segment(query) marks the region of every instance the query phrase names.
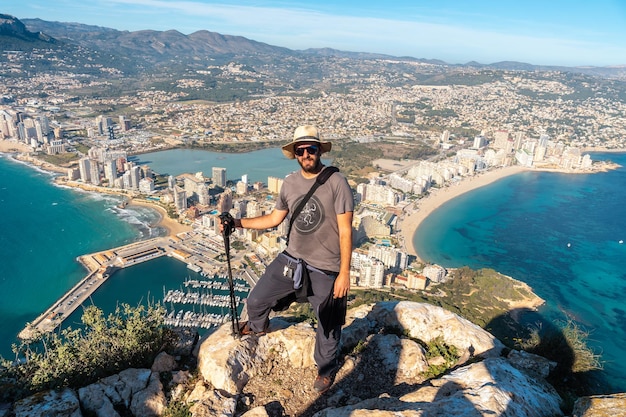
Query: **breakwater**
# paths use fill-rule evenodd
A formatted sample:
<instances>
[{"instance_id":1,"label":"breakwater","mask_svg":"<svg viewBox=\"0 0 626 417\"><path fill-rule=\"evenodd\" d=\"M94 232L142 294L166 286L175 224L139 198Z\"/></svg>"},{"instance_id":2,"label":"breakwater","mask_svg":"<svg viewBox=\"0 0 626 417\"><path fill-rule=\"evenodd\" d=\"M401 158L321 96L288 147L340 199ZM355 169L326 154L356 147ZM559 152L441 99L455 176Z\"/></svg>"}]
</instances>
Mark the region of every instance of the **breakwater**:
<instances>
[{"instance_id":1,"label":"breakwater","mask_svg":"<svg viewBox=\"0 0 626 417\"><path fill-rule=\"evenodd\" d=\"M115 248L80 256L78 260L88 271L87 275L75 285L19 333L18 338L25 340L30 340L42 333L50 332L59 326L80 306L89 299L100 286L117 270L165 256L169 256L187 264L188 268L205 276L217 276L218 271L223 270L224 266L214 259L215 252L219 250L220 237L208 238L189 231L175 236L160 237L133 243ZM185 285L191 288L200 288L211 291L215 290L214 294L204 294L194 291L171 290L164 294L163 304L194 304L221 308L228 307L228 297L223 293L229 289L225 284L226 276L215 281L185 280ZM223 311L197 312L186 312L181 310L169 312L165 318L165 323L170 325L192 327L208 327L219 324L229 317ZM254 284L253 279L238 279L235 287L237 303L247 294L247 289ZM243 277L250 276L244 272Z\"/></svg>"}]
</instances>

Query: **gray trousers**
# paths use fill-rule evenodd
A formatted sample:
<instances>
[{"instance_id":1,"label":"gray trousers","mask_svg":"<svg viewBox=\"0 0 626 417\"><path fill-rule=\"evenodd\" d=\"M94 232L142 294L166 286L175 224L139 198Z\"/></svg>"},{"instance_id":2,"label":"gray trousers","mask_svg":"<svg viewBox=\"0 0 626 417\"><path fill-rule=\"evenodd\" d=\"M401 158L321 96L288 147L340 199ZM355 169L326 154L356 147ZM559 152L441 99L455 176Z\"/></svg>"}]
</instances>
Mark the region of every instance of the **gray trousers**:
<instances>
[{"instance_id":1,"label":"gray trousers","mask_svg":"<svg viewBox=\"0 0 626 417\"><path fill-rule=\"evenodd\" d=\"M270 263L261 277L249 294L246 302L249 326L252 331L259 332L265 329L269 322L269 314L272 308L276 305L278 300L294 292L292 277L284 275L285 267L289 262L286 257L280 255ZM337 353L341 335L341 325L329 332L327 337L325 336L319 318L319 306L333 289L336 275L328 275L320 271L309 270L309 273L313 295L308 297L308 301L312 306L318 320L314 353L314 359L318 368L318 375L327 376L333 373L337 366Z\"/></svg>"}]
</instances>

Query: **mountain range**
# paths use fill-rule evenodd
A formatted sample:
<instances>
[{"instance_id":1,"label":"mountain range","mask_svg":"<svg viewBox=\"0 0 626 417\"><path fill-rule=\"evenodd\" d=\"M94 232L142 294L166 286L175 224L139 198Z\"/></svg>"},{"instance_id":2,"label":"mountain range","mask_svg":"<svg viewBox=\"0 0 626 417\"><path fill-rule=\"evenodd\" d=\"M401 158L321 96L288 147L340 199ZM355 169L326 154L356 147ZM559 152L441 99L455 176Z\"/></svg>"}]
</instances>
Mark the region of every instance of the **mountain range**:
<instances>
[{"instance_id":1,"label":"mountain range","mask_svg":"<svg viewBox=\"0 0 626 417\"><path fill-rule=\"evenodd\" d=\"M217 60L239 57L263 61L286 57L303 58L336 58L370 60L375 59L401 59L406 61L425 63L449 67L469 67L501 70L546 71L552 70L579 73L612 78L626 78L626 66L612 67L576 67L540 66L511 61L486 64L471 62L461 65L452 65L440 60L422 59L410 57L396 57L380 54L343 51L327 48L295 50L251 40L241 36L224 35L204 30L185 35L175 30L159 31L150 30L132 31L121 31L114 29L77 23L53 22L38 19L26 19L20 20L10 15L0 14L0 50L26 50L45 47L71 51L77 48L85 49L97 54L117 59L128 67L143 68L170 66L176 63L205 63Z\"/></svg>"}]
</instances>

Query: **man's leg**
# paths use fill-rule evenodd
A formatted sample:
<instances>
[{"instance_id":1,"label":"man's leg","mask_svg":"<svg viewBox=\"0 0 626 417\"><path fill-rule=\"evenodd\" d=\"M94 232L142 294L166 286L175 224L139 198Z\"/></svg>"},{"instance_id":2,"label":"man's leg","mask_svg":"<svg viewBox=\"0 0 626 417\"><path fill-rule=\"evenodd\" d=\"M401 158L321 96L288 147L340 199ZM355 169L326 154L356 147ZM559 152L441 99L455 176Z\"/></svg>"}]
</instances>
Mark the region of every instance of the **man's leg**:
<instances>
[{"instance_id":1,"label":"man's leg","mask_svg":"<svg viewBox=\"0 0 626 417\"><path fill-rule=\"evenodd\" d=\"M337 326L325 335L319 317L319 305L323 302L333 289L335 276L331 276L315 271L310 271L311 283L314 295L308 298L317 317L318 321L316 332L316 340L314 354L314 359L318 368L318 374L323 377L330 376L336 371L338 365L337 360L337 352L341 336L341 326Z\"/></svg>"},{"instance_id":2,"label":"man's leg","mask_svg":"<svg viewBox=\"0 0 626 417\"><path fill-rule=\"evenodd\" d=\"M261 332L266 330L269 321L268 317L271 310L278 300L293 292L293 281L289 276L285 276L284 269L287 264L286 257L279 256L270 263L261 277L249 294L246 301L249 328L254 332Z\"/></svg>"}]
</instances>

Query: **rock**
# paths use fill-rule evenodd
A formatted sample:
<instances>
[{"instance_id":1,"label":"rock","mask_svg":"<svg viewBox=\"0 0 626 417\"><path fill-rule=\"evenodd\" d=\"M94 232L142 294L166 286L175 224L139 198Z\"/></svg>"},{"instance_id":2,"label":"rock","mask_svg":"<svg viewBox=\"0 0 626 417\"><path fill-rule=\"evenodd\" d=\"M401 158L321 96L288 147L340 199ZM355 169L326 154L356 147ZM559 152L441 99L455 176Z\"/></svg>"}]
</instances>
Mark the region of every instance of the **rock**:
<instances>
[{"instance_id":1,"label":"rock","mask_svg":"<svg viewBox=\"0 0 626 417\"><path fill-rule=\"evenodd\" d=\"M380 364L385 368L386 373L394 372L396 376L395 383L414 383L423 379L421 373L428 369L429 364L425 357L423 348L414 341L391 334L385 335L375 334L369 341L375 351L381 358Z\"/></svg>"},{"instance_id":2,"label":"rock","mask_svg":"<svg viewBox=\"0 0 626 417\"><path fill-rule=\"evenodd\" d=\"M467 320L443 308L423 303L409 302L405 301L397 302L388 301L375 304L367 317L370 321L374 321L380 326L395 327L407 332L410 337L418 339L427 343L441 338L446 344L456 347L460 355L490 357L498 357L504 348L503 344L492 335L483 329Z\"/></svg>"},{"instance_id":3,"label":"rock","mask_svg":"<svg viewBox=\"0 0 626 417\"><path fill-rule=\"evenodd\" d=\"M245 336L240 339L233 338L228 324L223 325L203 340L198 350L198 365L201 375L216 388L233 394L241 392L252 376L262 374L273 355L279 355L289 361L294 368L314 368L313 351L315 340L315 330L307 323L292 324L276 316L270 320L270 333L260 337ZM398 329L416 339L426 342L440 339L454 347L467 358L478 356L486 357L499 356L504 347L500 341L478 326L444 309L427 304L411 302L382 302L374 305L360 307L351 311L342 335L342 344L346 347L356 346L360 341L365 341L369 334L381 328ZM425 358L423 350L415 341L393 335L378 335L372 339L378 347L374 350L383 354L383 364L387 370L396 372L397 382L415 383L421 379L420 374L428 369L429 364Z\"/></svg>"},{"instance_id":4,"label":"rock","mask_svg":"<svg viewBox=\"0 0 626 417\"><path fill-rule=\"evenodd\" d=\"M439 379L431 381L432 386L425 386L413 392L398 398L383 396L366 400L353 405L337 408L328 408L315 414L315 417L375 416L379 417L412 416L473 416L496 415L511 417L551 417L562 415L559 405L560 398L554 389L545 383L539 382L515 368L502 358L488 358L481 362L462 367Z\"/></svg>"},{"instance_id":5,"label":"rock","mask_svg":"<svg viewBox=\"0 0 626 417\"><path fill-rule=\"evenodd\" d=\"M270 416L264 406L260 406L252 409L244 413L241 417L270 417Z\"/></svg>"},{"instance_id":6,"label":"rock","mask_svg":"<svg viewBox=\"0 0 626 417\"><path fill-rule=\"evenodd\" d=\"M617 393L619 394L604 395L600 395L584 397L579 398L576 402L573 409L572 417L617 417L626 416L626 393Z\"/></svg>"},{"instance_id":7,"label":"rock","mask_svg":"<svg viewBox=\"0 0 626 417\"><path fill-rule=\"evenodd\" d=\"M202 379L196 382L193 390L183 399L187 404L192 405L197 402L202 401L205 397L208 390L207 386L203 383Z\"/></svg>"},{"instance_id":8,"label":"rock","mask_svg":"<svg viewBox=\"0 0 626 417\"><path fill-rule=\"evenodd\" d=\"M197 331L192 329L184 328L176 328L173 330L177 336L177 340L172 352L174 356L190 356L199 339L199 335Z\"/></svg>"},{"instance_id":9,"label":"rock","mask_svg":"<svg viewBox=\"0 0 626 417\"><path fill-rule=\"evenodd\" d=\"M170 372L177 368L177 363L174 357L170 355L165 352L160 352L155 359L150 371L159 373L162 372Z\"/></svg>"},{"instance_id":10,"label":"rock","mask_svg":"<svg viewBox=\"0 0 626 417\"><path fill-rule=\"evenodd\" d=\"M275 354L279 354L284 358L289 360L293 367L300 368L314 367L315 363L313 357L313 353L315 342L315 332L309 323L298 323L280 330L273 331L264 336L259 338L258 346L255 352L258 360L264 362L271 356Z\"/></svg>"},{"instance_id":11,"label":"rock","mask_svg":"<svg viewBox=\"0 0 626 417\"><path fill-rule=\"evenodd\" d=\"M119 417L119 415L115 409L110 397L105 394L106 386L100 383L94 383L82 388L78 391L80 402L84 410L94 414L98 417ZM121 402L119 395L115 395L119 402Z\"/></svg>"},{"instance_id":12,"label":"rock","mask_svg":"<svg viewBox=\"0 0 626 417\"><path fill-rule=\"evenodd\" d=\"M203 390L197 384L194 394L187 400L187 404L190 405L189 410L194 417L234 416L236 408L236 397L231 396L227 393L216 390L207 390L205 386Z\"/></svg>"},{"instance_id":13,"label":"rock","mask_svg":"<svg viewBox=\"0 0 626 417\"><path fill-rule=\"evenodd\" d=\"M206 337L201 343L198 355L198 368L200 373L206 381L210 382L215 388L224 390L231 393L239 393L248 381L250 369L253 365L258 338L249 336L236 339L232 335L229 323L221 326L214 332Z\"/></svg>"},{"instance_id":14,"label":"rock","mask_svg":"<svg viewBox=\"0 0 626 417\"><path fill-rule=\"evenodd\" d=\"M189 371L176 371L172 373L172 379L169 383L168 388L170 392L170 399L176 401L180 399L185 393L187 389L187 383L191 380L192 376Z\"/></svg>"},{"instance_id":15,"label":"rock","mask_svg":"<svg viewBox=\"0 0 626 417\"><path fill-rule=\"evenodd\" d=\"M158 373L153 372L150 377L149 382L145 389L139 391L133 395L130 407L130 409L134 416L150 417L162 415L167 405L167 401L163 392L163 387L160 381Z\"/></svg>"},{"instance_id":16,"label":"rock","mask_svg":"<svg viewBox=\"0 0 626 417\"><path fill-rule=\"evenodd\" d=\"M101 379L98 383L104 385L103 389L108 397L112 400L113 404L121 404L125 407L128 408L134 394L142 390L147 386L151 373L150 369L143 369L129 368L115 375Z\"/></svg>"},{"instance_id":17,"label":"rock","mask_svg":"<svg viewBox=\"0 0 626 417\"><path fill-rule=\"evenodd\" d=\"M167 405L158 373L153 373L147 369L137 369L131 368L114 375L104 378L97 382L79 389L79 398L83 408L99 417L113 417L120 416L115 407L121 407L131 410L136 416L143 415L149 416L161 414ZM132 410L139 410L139 414Z\"/></svg>"},{"instance_id":18,"label":"rock","mask_svg":"<svg viewBox=\"0 0 626 417\"><path fill-rule=\"evenodd\" d=\"M544 379L554 367L554 363L536 355L513 351L505 358L498 356L504 346L489 333L459 317L438 307L413 302L384 302L351 310L342 337L343 348L349 350L358 345L345 359L334 386L316 405L317 417L356 416L475 416L498 415L509 417L552 417L561 415L559 395ZM278 369L282 372L291 368L300 368L299 378L315 375L313 352L315 330L307 323L292 323L274 316L270 322L270 333L260 337L252 336L233 338L229 322L207 335L197 348L198 369L202 378L196 381L192 391L186 392L191 375L188 371L172 371L171 398L184 401L195 417L232 416L242 407L257 405L254 391L241 395L250 378L270 374L277 365L290 364ZM162 415L167 403L158 374L171 368L175 363L173 356L161 354L153 366L155 373L148 369L128 369L78 390L47 391L16 402L8 415L81 417L81 409L89 415L115 417L119 415L152 416ZM424 382L424 372L440 358L426 359L421 342L428 342L440 339L462 354L458 367L447 375ZM626 393L582 398L575 405L573 417L618 417L620 410L626 409ZM300 379L292 379L293 385L285 385L263 398L266 403L245 413L247 417L282 415L290 401L312 393L305 390L296 391ZM266 383L264 379L255 381L250 387Z\"/></svg>"},{"instance_id":19,"label":"rock","mask_svg":"<svg viewBox=\"0 0 626 417\"><path fill-rule=\"evenodd\" d=\"M60 417L82 417L78 396L74 390L66 388L62 390L47 391L33 395L18 401L14 405L14 409L15 417L47 417L51 416Z\"/></svg>"},{"instance_id":20,"label":"rock","mask_svg":"<svg viewBox=\"0 0 626 417\"><path fill-rule=\"evenodd\" d=\"M507 356L507 357L512 365L519 369L525 370L534 374L542 378L547 378L552 370L556 369L557 363L540 356L523 351L511 350Z\"/></svg>"}]
</instances>

